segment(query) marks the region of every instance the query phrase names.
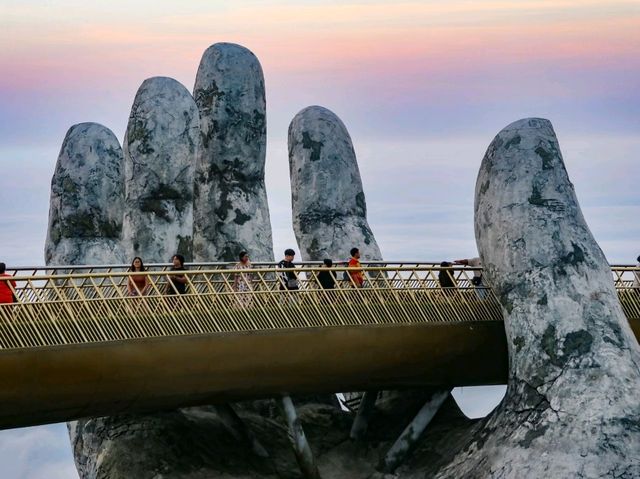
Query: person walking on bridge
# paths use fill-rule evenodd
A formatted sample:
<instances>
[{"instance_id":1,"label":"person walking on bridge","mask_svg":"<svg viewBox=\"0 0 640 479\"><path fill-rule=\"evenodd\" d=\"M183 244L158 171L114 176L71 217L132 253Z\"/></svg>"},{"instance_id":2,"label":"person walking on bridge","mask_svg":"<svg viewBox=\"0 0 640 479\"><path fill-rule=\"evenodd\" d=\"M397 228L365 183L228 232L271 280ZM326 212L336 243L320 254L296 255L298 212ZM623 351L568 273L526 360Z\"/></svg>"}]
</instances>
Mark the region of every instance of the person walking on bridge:
<instances>
[{"instance_id":1,"label":"person walking on bridge","mask_svg":"<svg viewBox=\"0 0 640 479\"><path fill-rule=\"evenodd\" d=\"M350 250L351 257L348 263L348 268L357 268L348 272L351 279L352 285L357 288L362 288L365 282L364 275L360 261L360 253L358 248L355 247Z\"/></svg>"},{"instance_id":2,"label":"person walking on bridge","mask_svg":"<svg viewBox=\"0 0 640 479\"><path fill-rule=\"evenodd\" d=\"M15 296L14 292L16 287L16 282L13 280L11 275L6 274L6 266L4 262L0 262L0 303L15 303ZM13 288L12 290L11 285Z\"/></svg>"},{"instance_id":3,"label":"person walking on bridge","mask_svg":"<svg viewBox=\"0 0 640 479\"><path fill-rule=\"evenodd\" d=\"M291 291L299 289L299 284L298 277L295 271L283 271L279 273L280 285L280 290L287 290ZM286 249L284 252L284 259L279 262L277 266L280 269L292 269L296 267L293 262L295 255L295 251L292 249Z\"/></svg>"},{"instance_id":4,"label":"person walking on bridge","mask_svg":"<svg viewBox=\"0 0 640 479\"><path fill-rule=\"evenodd\" d=\"M336 283L336 276L335 271L332 270L333 263L331 259L327 258L323 260L323 266L321 267L321 271L317 274L317 278L318 282L322 288L326 290L335 289Z\"/></svg>"},{"instance_id":5,"label":"person walking on bridge","mask_svg":"<svg viewBox=\"0 0 640 479\"><path fill-rule=\"evenodd\" d=\"M248 273L240 272L235 275L233 287L234 291L239 294L236 295L239 307L246 307L250 306L252 299L251 293L253 290L253 283L251 275ZM239 262L234 265L234 269L238 270L251 269L253 268L252 264L249 259L249 254L245 251L241 251L239 254Z\"/></svg>"}]
</instances>

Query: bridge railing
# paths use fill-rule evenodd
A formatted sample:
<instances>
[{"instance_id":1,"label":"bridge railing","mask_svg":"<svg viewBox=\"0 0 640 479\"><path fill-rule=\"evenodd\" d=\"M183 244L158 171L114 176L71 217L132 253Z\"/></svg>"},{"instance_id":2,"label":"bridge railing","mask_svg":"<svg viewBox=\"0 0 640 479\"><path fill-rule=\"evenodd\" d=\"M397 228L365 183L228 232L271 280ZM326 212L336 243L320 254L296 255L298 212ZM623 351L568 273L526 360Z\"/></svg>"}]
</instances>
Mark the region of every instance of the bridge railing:
<instances>
[{"instance_id":1,"label":"bridge railing","mask_svg":"<svg viewBox=\"0 0 640 479\"><path fill-rule=\"evenodd\" d=\"M17 304L0 305L0 349L25 348L184 335L299 328L420 323L444 323L485 320L501 320L501 310L490 289L474 287L471 283L474 269L461 267L443 268L433 264L370 263L362 267L366 278L364 287L356 287L352 275L356 271L342 266L332 268L336 280L334 289L322 289L318 277L319 273L327 270L315 264L305 264L292 270L276 269L273 264L258 265L251 269L229 269L229 264L191 265L187 271L168 272L165 265L145 272L149 280L148 294L130 294L128 286L131 276L141 274L122 271L124 266L88 267L80 272L61 274L70 267L61 267L58 274L46 274L39 268L15 274ZM627 317L640 318L640 296L633 286L637 268L616 267L611 270ZM281 274L294 270L299 282L297 290L287 290ZM186 293L177 295L168 278L178 275L186 279ZM441 288L438 277L442 270L450 277L456 287Z\"/></svg>"}]
</instances>

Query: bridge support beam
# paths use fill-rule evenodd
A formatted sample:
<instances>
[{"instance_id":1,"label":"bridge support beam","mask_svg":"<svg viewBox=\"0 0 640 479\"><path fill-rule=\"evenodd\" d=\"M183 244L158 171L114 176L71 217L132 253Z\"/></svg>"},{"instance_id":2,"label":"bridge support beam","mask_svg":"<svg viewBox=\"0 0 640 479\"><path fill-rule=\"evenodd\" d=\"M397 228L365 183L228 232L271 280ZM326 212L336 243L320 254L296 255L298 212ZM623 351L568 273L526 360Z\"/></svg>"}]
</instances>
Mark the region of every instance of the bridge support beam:
<instances>
[{"instance_id":1,"label":"bridge support beam","mask_svg":"<svg viewBox=\"0 0 640 479\"><path fill-rule=\"evenodd\" d=\"M350 438L355 441L359 441L363 439L368 428L369 420L373 411L377 397L379 391L367 391L363 395L350 431Z\"/></svg>"},{"instance_id":2,"label":"bridge support beam","mask_svg":"<svg viewBox=\"0 0 640 479\"><path fill-rule=\"evenodd\" d=\"M321 477L313 456L312 452L297 414L295 407L290 396L283 396L280 402L283 414L286 420L289 430L289 436L298 464L305 479L321 479Z\"/></svg>"},{"instance_id":3,"label":"bridge support beam","mask_svg":"<svg viewBox=\"0 0 640 479\"><path fill-rule=\"evenodd\" d=\"M408 426L404 430L389 450L378 466L378 470L384 473L393 473L402 463L406 458L430 422L444 402L450 394L450 390L442 390L434 393L431 398L423 406Z\"/></svg>"},{"instance_id":4,"label":"bridge support beam","mask_svg":"<svg viewBox=\"0 0 640 479\"><path fill-rule=\"evenodd\" d=\"M230 404L223 404L215 406L216 411L229 432L234 436L236 440L249 444L254 454L262 458L268 458L269 454L246 424L238 415Z\"/></svg>"}]
</instances>

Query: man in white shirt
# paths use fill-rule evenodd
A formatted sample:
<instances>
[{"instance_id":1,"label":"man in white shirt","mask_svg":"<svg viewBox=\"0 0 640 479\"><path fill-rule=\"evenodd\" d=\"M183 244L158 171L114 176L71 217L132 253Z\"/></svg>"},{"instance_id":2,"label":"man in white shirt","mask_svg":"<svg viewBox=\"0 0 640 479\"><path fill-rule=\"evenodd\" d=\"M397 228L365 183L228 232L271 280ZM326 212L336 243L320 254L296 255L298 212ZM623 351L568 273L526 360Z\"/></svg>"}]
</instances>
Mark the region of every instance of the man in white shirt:
<instances>
[{"instance_id":1,"label":"man in white shirt","mask_svg":"<svg viewBox=\"0 0 640 479\"><path fill-rule=\"evenodd\" d=\"M640 271L635 271L634 273L634 277L633 288L637 288L640 289ZM637 267L640 268L640 256L638 256L637 260L638 262Z\"/></svg>"}]
</instances>

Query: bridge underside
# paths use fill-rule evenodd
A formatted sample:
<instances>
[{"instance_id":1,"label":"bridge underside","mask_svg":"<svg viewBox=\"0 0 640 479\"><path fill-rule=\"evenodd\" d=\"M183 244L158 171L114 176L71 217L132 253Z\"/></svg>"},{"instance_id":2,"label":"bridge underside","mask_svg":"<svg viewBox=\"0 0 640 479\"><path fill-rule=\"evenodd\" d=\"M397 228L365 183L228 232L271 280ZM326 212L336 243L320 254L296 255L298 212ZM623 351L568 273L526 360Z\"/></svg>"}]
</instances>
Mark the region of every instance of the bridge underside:
<instances>
[{"instance_id":1,"label":"bridge underside","mask_svg":"<svg viewBox=\"0 0 640 479\"><path fill-rule=\"evenodd\" d=\"M142 412L290 394L416 388L430 386L448 387L505 383L507 372L507 350L503 324L500 320L478 322L355 326L216 334L110 342L0 352L0 405L0 429L58 422L85 417Z\"/></svg>"}]
</instances>

